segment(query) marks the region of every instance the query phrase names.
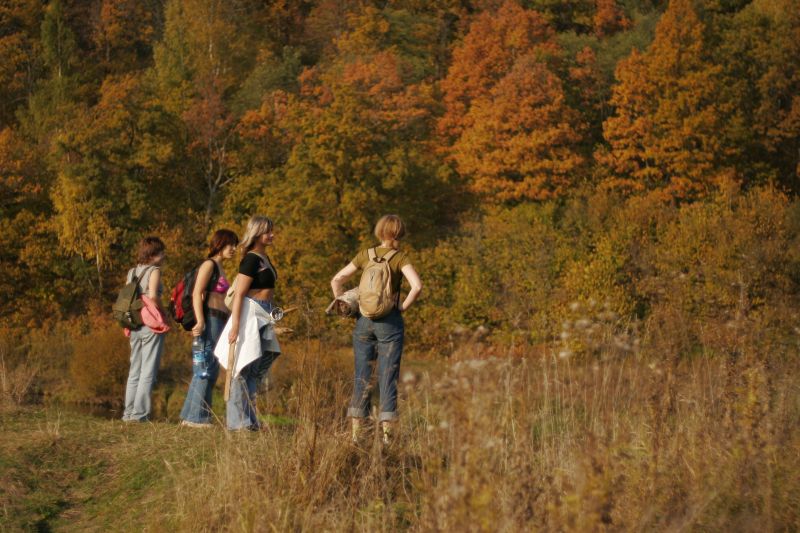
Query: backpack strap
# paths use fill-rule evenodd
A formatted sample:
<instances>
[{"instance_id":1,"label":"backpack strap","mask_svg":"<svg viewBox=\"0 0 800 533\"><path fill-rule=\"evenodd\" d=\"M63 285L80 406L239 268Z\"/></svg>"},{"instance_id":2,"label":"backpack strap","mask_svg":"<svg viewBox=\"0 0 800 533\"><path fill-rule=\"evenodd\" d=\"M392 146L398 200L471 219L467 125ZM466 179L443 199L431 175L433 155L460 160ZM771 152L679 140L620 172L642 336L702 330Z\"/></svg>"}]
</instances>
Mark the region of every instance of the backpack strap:
<instances>
[{"instance_id":1,"label":"backpack strap","mask_svg":"<svg viewBox=\"0 0 800 533\"><path fill-rule=\"evenodd\" d=\"M218 281L221 274L219 265L212 259L209 258L204 261L211 261L213 268L212 273L206 286L205 291L207 293L211 291ZM198 271L199 273L199 266Z\"/></svg>"},{"instance_id":2,"label":"backpack strap","mask_svg":"<svg viewBox=\"0 0 800 533\"><path fill-rule=\"evenodd\" d=\"M395 249L391 250L380 257L377 256L377 247L368 249L368 256L371 261L376 262L390 261L399 251Z\"/></svg>"},{"instance_id":3,"label":"backpack strap","mask_svg":"<svg viewBox=\"0 0 800 533\"><path fill-rule=\"evenodd\" d=\"M155 265L147 265L138 276L135 276L136 267L132 268L128 275L129 279L128 283L133 282L134 280L138 283L143 279L145 274L152 269L156 268Z\"/></svg>"},{"instance_id":4,"label":"backpack strap","mask_svg":"<svg viewBox=\"0 0 800 533\"><path fill-rule=\"evenodd\" d=\"M383 255L380 259L381 262L386 262L387 266L393 257L400 252L396 249L392 249ZM400 300L400 290L399 292L394 293L393 298L395 306L399 306Z\"/></svg>"},{"instance_id":5,"label":"backpack strap","mask_svg":"<svg viewBox=\"0 0 800 533\"><path fill-rule=\"evenodd\" d=\"M390 250L390 251L383 255L381 259L387 261L385 262L389 262L395 255L399 253L399 251L395 249Z\"/></svg>"}]
</instances>

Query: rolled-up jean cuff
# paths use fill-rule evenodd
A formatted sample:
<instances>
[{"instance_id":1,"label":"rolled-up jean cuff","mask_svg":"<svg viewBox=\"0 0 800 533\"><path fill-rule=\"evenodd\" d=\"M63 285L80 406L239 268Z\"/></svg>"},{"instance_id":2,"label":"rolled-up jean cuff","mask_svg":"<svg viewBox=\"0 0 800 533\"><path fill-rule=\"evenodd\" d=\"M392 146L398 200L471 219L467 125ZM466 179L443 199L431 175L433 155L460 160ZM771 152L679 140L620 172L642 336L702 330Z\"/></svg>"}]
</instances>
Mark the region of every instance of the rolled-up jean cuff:
<instances>
[{"instance_id":1,"label":"rolled-up jean cuff","mask_svg":"<svg viewBox=\"0 0 800 533\"><path fill-rule=\"evenodd\" d=\"M384 421L391 421L395 420L399 418L399 415L397 411L393 411L391 412L381 412L379 416L379 421L383 422Z\"/></svg>"},{"instance_id":2,"label":"rolled-up jean cuff","mask_svg":"<svg viewBox=\"0 0 800 533\"><path fill-rule=\"evenodd\" d=\"M368 418L368 411L362 409L350 407L347 412L347 416L354 418Z\"/></svg>"}]
</instances>

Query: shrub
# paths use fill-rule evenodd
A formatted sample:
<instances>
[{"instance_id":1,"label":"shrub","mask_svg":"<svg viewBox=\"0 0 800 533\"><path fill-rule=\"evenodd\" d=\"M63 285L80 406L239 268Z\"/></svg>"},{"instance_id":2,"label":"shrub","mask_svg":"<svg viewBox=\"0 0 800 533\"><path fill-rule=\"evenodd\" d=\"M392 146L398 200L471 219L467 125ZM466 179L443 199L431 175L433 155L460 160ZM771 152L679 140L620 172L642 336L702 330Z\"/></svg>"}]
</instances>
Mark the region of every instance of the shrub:
<instances>
[{"instance_id":1,"label":"shrub","mask_svg":"<svg viewBox=\"0 0 800 533\"><path fill-rule=\"evenodd\" d=\"M129 359L130 349L128 341L123 334L122 329L108 319L104 319L93 325L88 331L79 333L72 338L73 354L69 362L69 376L74 388L73 392L75 400L94 400L117 401L124 397L125 386L129 367Z\"/></svg>"},{"instance_id":2,"label":"shrub","mask_svg":"<svg viewBox=\"0 0 800 533\"><path fill-rule=\"evenodd\" d=\"M798 287L792 273L797 266L795 247L798 236L797 226L792 224L790 204L786 196L772 189L766 188L743 193L736 191L720 194L711 201L682 206L676 219L668 223L648 254L648 264L643 276L635 280L634 292L642 296L652 309L650 318L653 324L672 321L670 336L683 336L690 345L701 345L710 350L736 351L736 341L740 336L736 330L744 328L760 315L773 315L775 310L787 305L796 305Z\"/></svg>"},{"instance_id":3,"label":"shrub","mask_svg":"<svg viewBox=\"0 0 800 533\"><path fill-rule=\"evenodd\" d=\"M481 220L466 225L461 233L420 254L419 268L425 287L417 322L421 327L427 340L438 339L458 325L473 328L484 325L502 334L522 333L526 339L542 339L550 328L544 325L549 315L549 306L561 266L558 259L559 237L555 227L556 205L552 203L541 204L525 204L511 208L498 208L485 215Z\"/></svg>"}]
</instances>

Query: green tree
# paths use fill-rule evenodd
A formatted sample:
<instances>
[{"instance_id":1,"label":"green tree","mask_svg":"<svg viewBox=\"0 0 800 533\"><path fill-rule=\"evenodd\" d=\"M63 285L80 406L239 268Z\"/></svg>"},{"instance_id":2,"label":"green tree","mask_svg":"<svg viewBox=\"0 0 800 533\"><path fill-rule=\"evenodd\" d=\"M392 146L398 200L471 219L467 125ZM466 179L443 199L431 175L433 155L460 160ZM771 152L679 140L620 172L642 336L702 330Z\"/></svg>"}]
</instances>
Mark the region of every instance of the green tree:
<instances>
[{"instance_id":1,"label":"green tree","mask_svg":"<svg viewBox=\"0 0 800 533\"><path fill-rule=\"evenodd\" d=\"M77 71L79 64L78 58L79 54L74 33L66 20L61 0L55 0L47 6L41 23L39 47L41 51L41 60L45 68L45 74L36 83L25 108L18 112L21 128L25 135L48 147L54 137L75 113L79 105L81 87Z\"/></svg>"},{"instance_id":2,"label":"green tree","mask_svg":"<svg viewBox=\"0 0 800 533\"><path fill-rule=\"evenodd\" d=\"M170 0L166 7L164 38L155 47L155 64L154 75L164 107L181 120L186 140L185 167L183 171L194 179L194 187L190 187L194 204L202 206L205 224L210 225L213 212L218 205L220 192L236 178L238 172L232 165L232 154L237 141L235 127L240 115L234 110L236 90L251 72L258 54L259 42L240 28L251 27L240 18L249 12L239 13L235 4L218 0Z\"/></svg>"},{"instance_id":3,"label":"green tree","mask_svg":"<svg viewBox=\"0 0 800 533\"><path fill-rule=\"evenodd\" d=\"M169 221L163 216L172 212L171 197L177 192L174 183L164 182L161 168L174 159L175 147L169 142L168 120L142 78L133 74L107 77L101 88L99 102L93 107L83 109L58 137L53 152L57 175L52 197L55 210L55 222L60 245L65 252L76 255L95 268L98 294L102 294L105 272L116 266L115 250L122 244L130 246L136 241L142 228Z\"/></svg>"},{"instance_id":4,"label":"green tree","mask_svg":"<svg viewBox=\"0 0 800 533\"><path fill-rule=\"evenodd\" d=\"M47 7L41 27L42 49L42 57L46 66L50 69L53 78L60 80L66 77L77 63L77 46L74 33L67 23L61 0L53 0Z\"/></svg>"},{"instance_id":5,"label":"green tree","mask_svg":"<svg viewBox=\"0 0 800 533\"><path fill-rule=\"evenodd\" d=\"M337 41L337 54L332 62L304 71L298 95L276 92L266 99L262 113L248 117L248 132L259 132L265 143L283 139L272 165L286 158L282 166L257 170L232 185L226 211L232 218L263 211L278 220L280 244L275 251L278 263L288 267L287 286L297 298L324 298L325 290L322 281L353 254L359 244L373 241L368 232L379 215L391 211L406 217L412 225L415 243L431 238L450 213L457 212L458 201L443 201L452 190L446 176L441 174L428 142L433 124L434 90L428 79L433 73L426 43L408 38L411 34L435 36L435 25L405 12L369 8L359 15L352 15L347 25L351 30Z\"/></svg>"},{"instance_id":6,"label":"green tree","mask_svg":"<svg viewBox=\"0 0 800 533\"><path fill-rule=\"evenodd\" d=\"M751 183L775 182L795 192L800 190L800 15L795 2L787 1L770 2L756 1L732 15L722 15L717 28L719 45L715 51L715 60L723 69L719 98L728 103L731 113L724 123L722 132L729 156L727 162L732 165Z\"/></svg>"},{"instance_id":7,"label":"green tree","mask_svg":"<svg viewBox=\"0 0 800 533\"><path fill-rule=\"evenodd\" d=\"M38 31L40 24L39 20L42 15L42 4L34 0L13 0L0 4L0 78L0 128L10 125L14 120L15 111L25 100L33 90L35 79L39 69L39 54Z\"/></svg>"}]
</instances>

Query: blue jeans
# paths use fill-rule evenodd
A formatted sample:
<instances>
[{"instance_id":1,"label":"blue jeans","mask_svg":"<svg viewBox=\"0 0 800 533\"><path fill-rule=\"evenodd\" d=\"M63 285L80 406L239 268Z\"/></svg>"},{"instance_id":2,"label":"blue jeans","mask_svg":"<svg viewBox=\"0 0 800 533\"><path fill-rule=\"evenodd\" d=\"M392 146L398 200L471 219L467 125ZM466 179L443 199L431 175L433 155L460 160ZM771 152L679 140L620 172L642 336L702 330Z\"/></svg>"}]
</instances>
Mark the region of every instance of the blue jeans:
<instances>
[{"instance_id":1,"label":"blue jeans","mask_svg":"<svg viewBox=\"0 0 800 533\"><path fill-rule=\"evenodd\" d=\"M397 406L397 387L404 340L404 322L400 310L394 309L387 316L377 319L371 319L361 316L358 320L353 335L353 342L355 362L355 381L353 394L347 416L358 418L368 417L370 402L370 384L372 373L372 364L377 358L378 381L380 396L380 421L394 420L398 417Z\"/></svg>"},{"instance_id":2,"label":"blue jeans","mask_svg":"<svg viewBox=\"0 0 800 533\"><path fill-rule=\"evenodd\" d=\"M226 407L226 422L229 430L248 429L256 430L260 426L257 418L256 407L256 394L258 386L268 372L271 366L280 353L264 350L265 341L262 337L262 354L260 358L247 365L231 383L230 395ZM273 305L272 301L253 300L268 312L272 311ZM267 327L261 330L263 334Z\"/></svg>"},{"instance_id":3,"label":"blue jeans","mask_svg":"<svg viewBox=\"0 0 800 533\"><path fill-rule=\"evenodd\" d=\"M193 375L180 416L182 420L198 423L207 423L211 421L212 415L211 409L213 389L219 374L220 367L213 351L227 320L216 315L212 315L207 312L205 316L205 328L201 336L204 343L204 353L208 376L200 377L203 369L200 365L193 363Z\"/></svg>"},{"instance_id":4,"label":"blue jeans","mask_svg":"<svg viewBox=\"0 0 800 533\"><path fill-rule=\"evenodd\" d=\"M130 359L130 366L126 389L125 404L122 420L127 421L146 421L150 418L151 410L151 392L156 383L159 364L164 344L164 335L155 333L148 326L143 326L139 330L131 332L130 337L131 354Z\"/></svg>"}]
</instances>

